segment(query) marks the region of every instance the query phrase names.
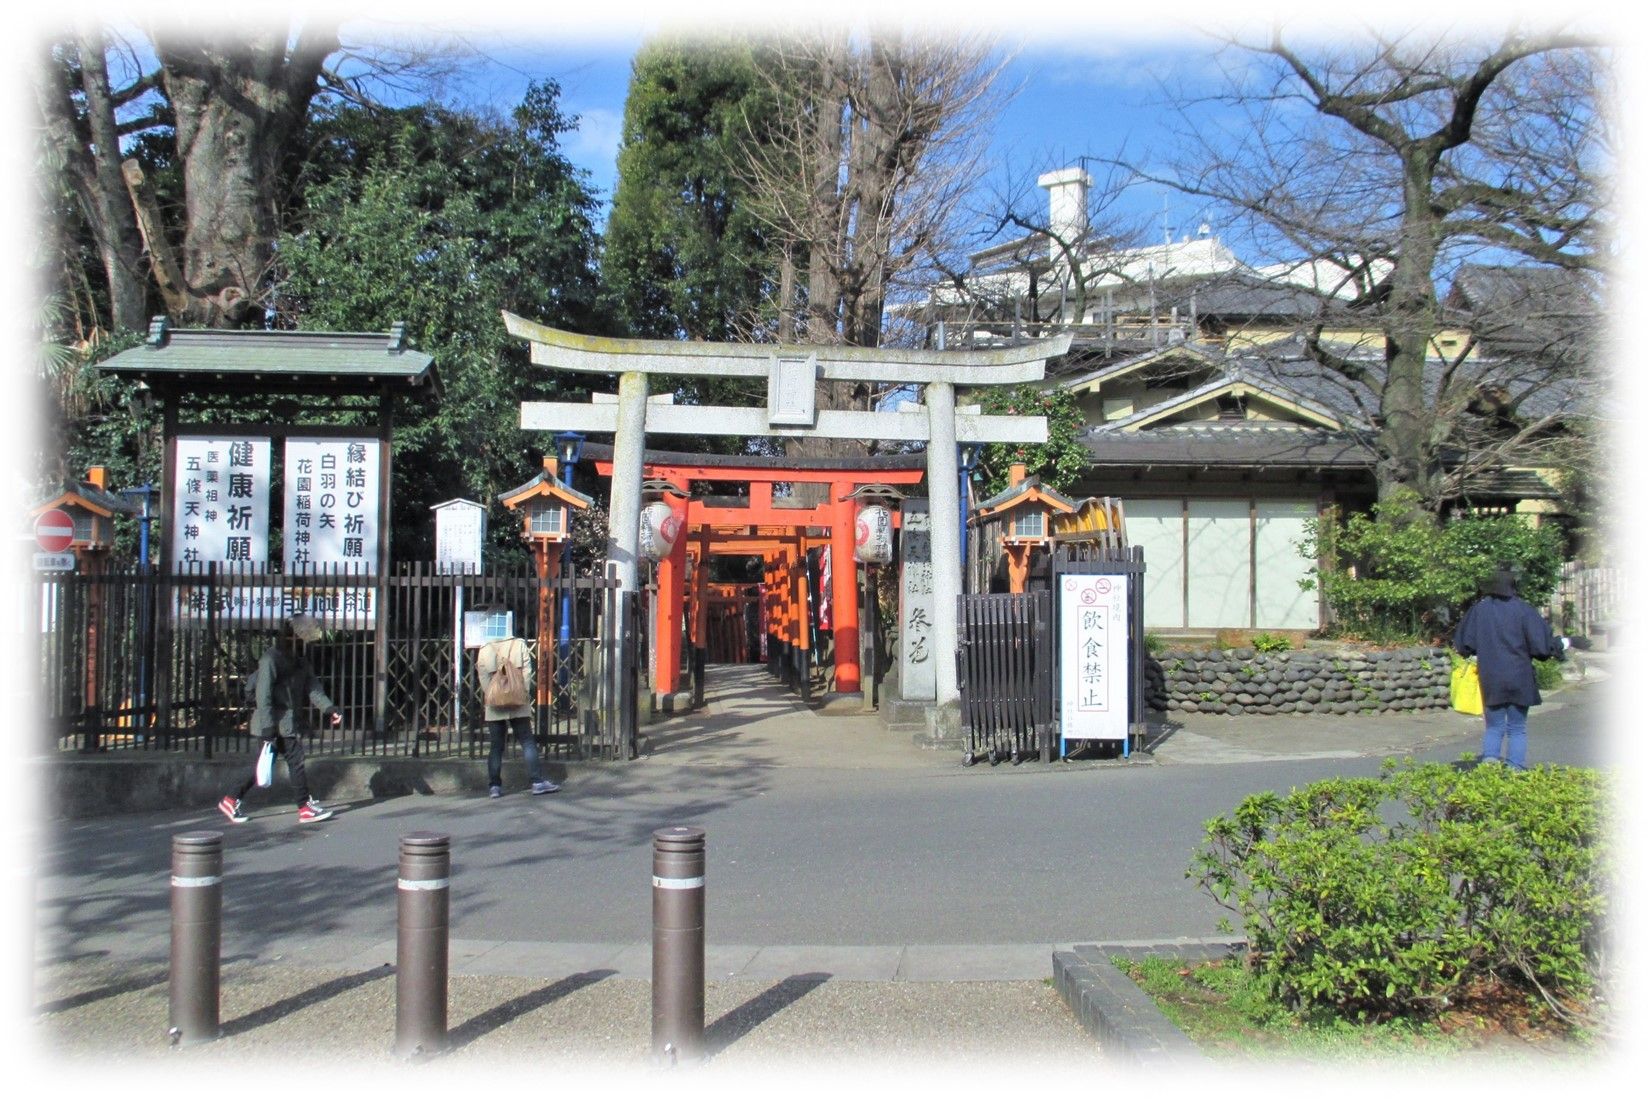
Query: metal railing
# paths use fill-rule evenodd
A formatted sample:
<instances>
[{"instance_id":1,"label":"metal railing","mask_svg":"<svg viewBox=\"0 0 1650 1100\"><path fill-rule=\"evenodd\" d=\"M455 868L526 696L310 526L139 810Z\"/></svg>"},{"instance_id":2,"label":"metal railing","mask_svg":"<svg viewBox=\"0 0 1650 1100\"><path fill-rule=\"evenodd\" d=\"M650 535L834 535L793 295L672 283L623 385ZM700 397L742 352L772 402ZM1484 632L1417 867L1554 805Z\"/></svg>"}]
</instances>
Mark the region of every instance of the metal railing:
<instances>
[{"instance_id":1,"label":"metal railing","mask_svg":"<svg viewBox=\"0 0 1650 1100\"><path fill-rule=\"evenodd\" d=\"M535 658L538 737L552 755L581 758L624 758L634 754L637 602L610 578L575 578L541 583L531 572L445 575L426 563L405 563L382 575L323 570L284 574L216 566L189 573L141 572L46 576L35 581L25 632L38 673L37 706L49 747L87 752L126 749L194 752L206 756L246 747L250 709L243 700L243 683L288 616L301 610L321 620L326 636L306 648L309 661L344 717L342 727L322 727L312 714L312 752L360 755L433 755L476 752L482 733L482 705L474 665L476 649L463 643L464 614L486 608L511 615L513 633L526 640Z\"/></svg>"}]
</instances>

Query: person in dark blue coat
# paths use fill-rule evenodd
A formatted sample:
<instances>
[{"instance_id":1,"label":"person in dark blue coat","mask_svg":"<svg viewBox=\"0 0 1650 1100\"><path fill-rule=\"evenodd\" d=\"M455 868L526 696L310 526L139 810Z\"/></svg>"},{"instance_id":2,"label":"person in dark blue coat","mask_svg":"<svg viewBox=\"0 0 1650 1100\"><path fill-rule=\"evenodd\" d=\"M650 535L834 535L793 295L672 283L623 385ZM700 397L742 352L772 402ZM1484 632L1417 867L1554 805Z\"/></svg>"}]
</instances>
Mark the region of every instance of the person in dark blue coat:
<instances>
[{"instance_id":1,"label":"person in dark blue coat","mask_svg":"<svg viewBox=\"0 0 1650 1100\"><path fill-rule=\"evenodd\" d=\"M1542 702L1532 661L1557 656L1567 648L1567 639L1555 638L1546 622L1532 606L1517 596L1514 574L1504 567L1493 572L1483 596L1467 610L1454 635L1454 648L1465 657L1477 656L1485 726L1481 761L1500 760L1516 768L1524 768L1526 759L1528 709Z\"/></svg>"}]
</instances>

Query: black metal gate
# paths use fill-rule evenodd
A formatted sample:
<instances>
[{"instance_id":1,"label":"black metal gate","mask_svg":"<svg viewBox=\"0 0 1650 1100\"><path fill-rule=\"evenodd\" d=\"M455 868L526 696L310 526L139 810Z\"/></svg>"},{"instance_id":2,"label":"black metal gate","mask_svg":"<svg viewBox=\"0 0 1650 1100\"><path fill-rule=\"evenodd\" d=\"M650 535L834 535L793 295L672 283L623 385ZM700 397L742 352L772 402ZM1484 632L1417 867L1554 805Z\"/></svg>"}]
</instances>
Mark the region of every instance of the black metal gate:
<instances>
[{"instance_id":1,"label":"black metal gate","mask_svg":"<svg viewBox=\"0 0 1650 1100\"><path fill-rule=\"evenodd\" d=\"M582 759L627 759L635 754L638 601L609 578L575 578L542 584L533 573L439 574L428 563L408 563L385 576L318 572L299 575L240 572L215 567L186 574L122 573L44 577L34 584L24 630L38 675L36 706L50 747L91 752L118 748L194 752L243 751L248 733L240 685L287 615L301 608L321 619L328 634L309 648L312 662L344 716L343 726L316 730L312 752L358 755L428 755L478 752L482 712L472 650L454 642L462 612L489 608L512 613L514 630L533 650L538 689L537 728L540 741L551 755Z\"/></svg>"},{"instance_id":2,"label":"black metal gate","mask_svg":"<svg viewBox=\"0 0 1650 1100\"><path fill-rule=\"evenodd\" d=\"M1016 764L1035 755L1045 762L1052 760L1055 745L1052 600L1047 589L1021 594L962 595L958 602L958 673L965 741L964 763L1011 761Z\"/></svg>"}]
</instances>

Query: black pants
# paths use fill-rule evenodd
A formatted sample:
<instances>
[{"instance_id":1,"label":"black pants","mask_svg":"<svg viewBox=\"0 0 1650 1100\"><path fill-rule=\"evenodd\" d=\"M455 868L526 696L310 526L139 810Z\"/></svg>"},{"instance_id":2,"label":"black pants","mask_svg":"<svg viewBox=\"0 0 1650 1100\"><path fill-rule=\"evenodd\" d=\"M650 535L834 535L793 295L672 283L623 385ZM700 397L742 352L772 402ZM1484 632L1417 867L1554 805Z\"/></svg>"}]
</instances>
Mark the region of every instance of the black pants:
<instances>
[{"instance_id":1,"label":"black pants","mask_svg":"<svg viewBox=\"0 0 1650 1100\"><path fill-rule=\"evenodd\" d=\"M290 780L296 795L296 804L301 808L310 798L304 764L304 752L301 734L294 734L289 736L277 735L275 739L275 751L285 759ZM256 762L254 768L235 794L236 800L241 800L256 784Z\"/></svg>"}]
</instances>

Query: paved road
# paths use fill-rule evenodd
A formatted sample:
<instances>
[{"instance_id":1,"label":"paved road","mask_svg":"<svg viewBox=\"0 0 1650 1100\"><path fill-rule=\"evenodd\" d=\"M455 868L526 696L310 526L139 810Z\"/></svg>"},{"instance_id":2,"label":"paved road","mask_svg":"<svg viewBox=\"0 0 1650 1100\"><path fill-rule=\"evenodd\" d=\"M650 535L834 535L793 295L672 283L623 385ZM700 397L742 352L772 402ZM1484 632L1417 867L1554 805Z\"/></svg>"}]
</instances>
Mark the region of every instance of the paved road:
<instances>
[{"instance_id":1,"label":"paved road","mask_svg":"<svg viewBox=\"0 0 1650 1100\"><path fill-rule=\"evenodd\" d=\"M1164 729L1151 764L1087 762L961 767L957 756L918 749L868 719L817 716L749 677L724 677L708 711L651 728L652 754L632 764L573 768L560 795L544 797L404 797L344 806L330 823L299 829L287 806L265 808L240 827L205 809L49 824L40 828L36 952L44 960L104 951L131 958L165 958L170 836L206 826L226 833L225 959L274 959L356 968L394 959L394 867L399 835L431 828L452 836L454 972L556 975L599 966L625 977L646 977L650 926L650 842L654 828L693 823L708 830L707 924L712 976L760 979L825 968L841 977L999 979L1047 977L1050 947L1080 942L1216 938L1220 910L1183 877L1205 822L1257 789L1282 789L1331 774L1374 774L1383 755L1409 748L1420 758L1448 760L1477 749L1477 720L1453 714L1343 719L1193 717ZM1596 764L1610 761L1608 682L1571 685L1532 713L1532 760Z\"/></svg>"}]
</instances>

